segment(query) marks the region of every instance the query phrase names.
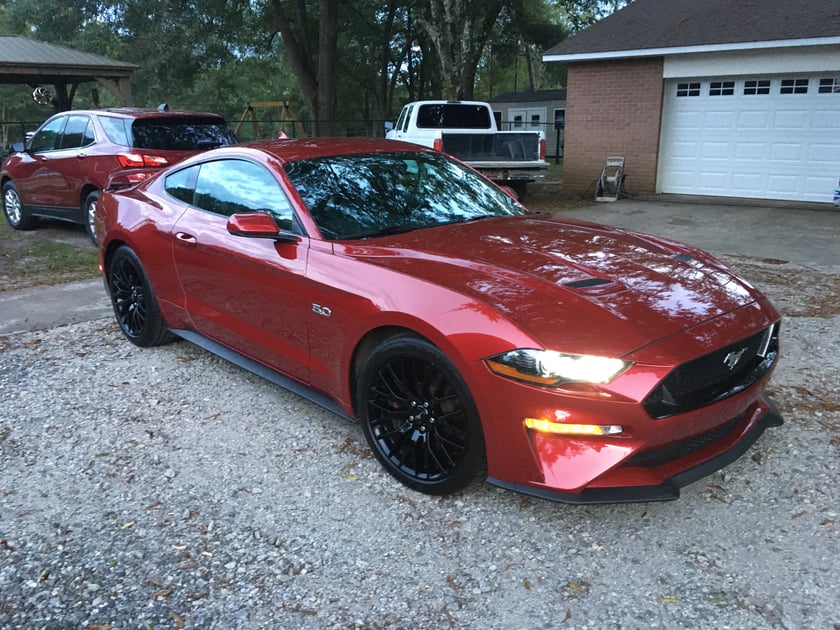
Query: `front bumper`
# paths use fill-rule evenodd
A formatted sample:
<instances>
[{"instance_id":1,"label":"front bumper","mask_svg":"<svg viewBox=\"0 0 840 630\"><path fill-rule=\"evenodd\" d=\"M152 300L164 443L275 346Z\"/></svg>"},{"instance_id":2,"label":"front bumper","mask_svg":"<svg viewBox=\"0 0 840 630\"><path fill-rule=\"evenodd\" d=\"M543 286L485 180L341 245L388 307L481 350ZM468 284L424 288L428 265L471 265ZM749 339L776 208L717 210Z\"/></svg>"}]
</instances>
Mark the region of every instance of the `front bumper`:
<instances>
[{"instance_id":1,"label":"front bumper","mask_svg":"<svg viewBox=\"0 0 840 630\"><path fill-rule=\"evenodd\" d=\"M724 435L694 450L687 446L685 455L653 465L619 466L578 492L564 492L545 486L509 482L492 478L486 479L490 484L524 494L559 502L577 504L622 503L663 501L676 500L680 495L680 488L722 469L743 455L755 442L766 428L783 425L783 419L777 409L767 397L763 396L744 414L725 424L729 429ZM667 445L661 449L655 449L650 452L637 453L628 463L636 461L643 465L647 455L647 461L656 462L658 458L657 452L677 445ZM662 481L645 484L644 479L658 479ZM640 485L627 485L636 481Z\"/></svg>"}]
</instances>

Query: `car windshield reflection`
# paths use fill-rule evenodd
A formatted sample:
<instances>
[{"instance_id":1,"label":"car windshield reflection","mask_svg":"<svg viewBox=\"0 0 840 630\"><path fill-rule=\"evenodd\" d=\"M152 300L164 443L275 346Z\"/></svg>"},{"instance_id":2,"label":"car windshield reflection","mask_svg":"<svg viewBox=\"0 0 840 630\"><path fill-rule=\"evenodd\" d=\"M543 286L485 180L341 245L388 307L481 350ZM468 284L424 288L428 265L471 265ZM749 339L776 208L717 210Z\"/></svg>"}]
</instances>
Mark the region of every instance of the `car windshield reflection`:
<instances>
[{"instance_id":1,"label":"car windshield reflection","mask_svg":"<svg viewBox=\"0 0 840 630\"><path fill-rule=\"evenodd\" d=\"M401 152L327 157L296 161L286 165L285 170L324 237L329 240L368 238L484 218L525 214L524 208L502 191L471 170L441 154L428 152Z\"/></svg>"}]
</instances>

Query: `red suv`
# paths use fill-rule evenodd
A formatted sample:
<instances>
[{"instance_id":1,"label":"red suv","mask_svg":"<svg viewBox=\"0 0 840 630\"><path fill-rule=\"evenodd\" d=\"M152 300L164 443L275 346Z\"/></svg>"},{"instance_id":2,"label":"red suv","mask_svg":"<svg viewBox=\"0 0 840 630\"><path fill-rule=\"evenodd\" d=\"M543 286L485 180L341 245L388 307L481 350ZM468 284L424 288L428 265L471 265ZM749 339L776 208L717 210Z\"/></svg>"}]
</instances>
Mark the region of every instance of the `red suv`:
<instances>
[{"instance_id":1,"label":"red suv","mask_svg":"<svg viewBox=\"0 0 840 630\"><path fill-rule=\"evenodd\" d=\"M22 143L15 143L0 172L4 213L9 224L15 229L24 230L35 228L38 217L66 220L84 225L94 242L93 217L100 191L105 187L111 174L124 169L161 167L176 163L200 151L236 143L235 137L223 118L215 114L185 111L171 111L163 105L157 109L126 108L97 110L78 110L59 113L47 120L34 134L25 147Z\"/></svg>"}]
</instances>

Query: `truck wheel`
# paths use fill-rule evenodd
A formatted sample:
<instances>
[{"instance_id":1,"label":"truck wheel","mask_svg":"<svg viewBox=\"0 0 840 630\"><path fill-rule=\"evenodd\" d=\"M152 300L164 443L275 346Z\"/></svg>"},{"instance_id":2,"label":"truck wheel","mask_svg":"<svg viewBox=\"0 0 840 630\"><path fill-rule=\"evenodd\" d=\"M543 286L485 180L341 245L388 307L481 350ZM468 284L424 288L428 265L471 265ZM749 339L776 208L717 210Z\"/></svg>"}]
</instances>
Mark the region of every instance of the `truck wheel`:
<instances>
[{"instance_id":1,"label":"truck wheel","mask_svg":"<svg viewBox=\"0 0 840 630\"><path fill-rule=\"evenodd\" d=\"M521 181L514 181L509 183L509 186L513 189L517 196L518 202L524 202L526 195L527 186L527 182Z\"/></svg>"}]
</instances>

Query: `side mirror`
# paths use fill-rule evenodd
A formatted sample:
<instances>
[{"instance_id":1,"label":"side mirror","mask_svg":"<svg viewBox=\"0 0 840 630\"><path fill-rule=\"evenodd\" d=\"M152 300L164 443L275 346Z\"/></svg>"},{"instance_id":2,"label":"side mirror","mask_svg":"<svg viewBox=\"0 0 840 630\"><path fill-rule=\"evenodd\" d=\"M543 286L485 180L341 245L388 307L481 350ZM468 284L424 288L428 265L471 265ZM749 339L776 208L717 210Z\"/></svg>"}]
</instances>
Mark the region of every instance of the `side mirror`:
<instances>
[{"instance_id":1,"label":"side mirror","mask_svg":"<svg viewBox=\"0 0 840 630\"><path fill-rule=\"evenodd\" d=\"M384 123L384 127L386 131L390 131L394 129L394 123L390 121L385 121Z\"/></svg>"},{"instance_id":2,"label":"side mirror","mask_svg":"<svg viewBox=\"0 0 840 630\"><path fill-rule=\"evenodd\" d=\"M288 232L282 232L278 227L274 219L267 212L248 212L244 213L238 213L230 216L227 223L227 231L232 235L237 236L255 238L270 238L278 241L293 242L297 240L296 236Z\"/></svg>"},{"instance_id":3,"label":"side mirror","mask_svg":"<svg viewBox=\"0 0 840 630\"><path fill-rule=\"evenodd\" d=\"M11 151L14 153L21 153L25 151L25 146L23 142L16 142L11 144Z\"/></svg>"}]
</instances>

